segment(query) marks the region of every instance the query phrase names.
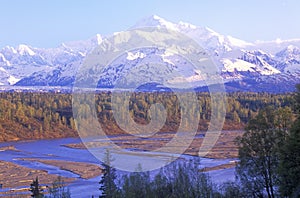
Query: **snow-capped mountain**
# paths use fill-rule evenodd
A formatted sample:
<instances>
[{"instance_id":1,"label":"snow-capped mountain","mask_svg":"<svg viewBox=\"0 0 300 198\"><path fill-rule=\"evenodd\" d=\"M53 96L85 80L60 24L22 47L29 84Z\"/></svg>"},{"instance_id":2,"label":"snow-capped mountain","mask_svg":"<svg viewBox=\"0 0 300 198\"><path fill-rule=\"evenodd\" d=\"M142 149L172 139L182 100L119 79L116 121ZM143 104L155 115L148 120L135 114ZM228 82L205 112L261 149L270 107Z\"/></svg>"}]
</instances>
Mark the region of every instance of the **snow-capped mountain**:
<instances>
[{"instance_id":1,"label":"snow-capped mountain","mask_svg":"<svg viewBox=\"0 0 300 198\"><path fill-rule=\"evenodd\" d=\"M88 40L63 43L56 48L42 49L44 48L36 48L22 44L14 48L14 47L7 46L0 50L0 66L2 70L0 82L1 85L13 85L17 83L19 85L52 85L54 84L69 85L71 84L62 81L71 81L68 79L73 79L72 75L74 76L78 67L87 54L102 42L102 37L98 34Z\"/></svg>"},{"instance_id":2,"label":"snow-capped mountain","mask_svg":"<svg viewBox=\"0 0 300 198\"><path fill-rule=\"evenodd\" d=\"M281 71L287 73L299 73L300 69L300 50L298 47L291 45L290 45L275 55L279 63L276 67Z\"/></svg>"},{"instance_id":3,"label":"snow-capped mountain","mask_svg":"<svg viewBox=\"0 0 300 198\"><path fill-rule=\"evenodd\" d=\"M218 33L207 27L201 27L197 26L187 23L181 21L177 24L169 22L162 18L156 15L153 15L142 20L137 23L131 28L150 27L162 27L170 29L176 31L178 31L192 38L198 42L200 46L204 48L213 54L219 55L225 52L230 51L233 49L237 49L242 47L246 47L253 46L253 44L244 41L230 36L225 36Z\"/></svg>"},{"instance_id":4,"label":"snow-capped mountain","mask_svg":"<svg viewBox=\"0 0 300 198\"><path fill-rule=\"evenodd\" d=\"M223 35L214 31L209 28L196 26L185 22L173 23L155 15L141 20L134 25L131 29L146 27L161 27L180 32L195 40L211 56L218 68L228 90L274 91L293 91L295 83L300 82L300 39L284 41L259 42L251 43L229 36ZM106 38L98 34L87 40L62 43L59 47L49 49L37 48L22 44L16 47L7 46L0 50L0 85L35 86L72 86L74 81L77 70L83 62L88 53L92 52L94 48L102 43ZM130 70L134 68L141 63L157 61L166 65L166 68L157 71L149 66L144 68L142 71L132 76L132 78L154 80L154 75L158 78L165 76L170 71L174 71L185 74L185 80L192 83L194 87L202 86L204 79L198 71L188 66L185 60L165 50L159 50L155 48L129 52L120 59L111 64L105 71L100 78L98 84L101 87L113 87L118 80ZM182 79L172 79L172 83L176 84L180 84ZM274 86L274 84L283 85L285 86Z\"/></svg>"}]
</instances>

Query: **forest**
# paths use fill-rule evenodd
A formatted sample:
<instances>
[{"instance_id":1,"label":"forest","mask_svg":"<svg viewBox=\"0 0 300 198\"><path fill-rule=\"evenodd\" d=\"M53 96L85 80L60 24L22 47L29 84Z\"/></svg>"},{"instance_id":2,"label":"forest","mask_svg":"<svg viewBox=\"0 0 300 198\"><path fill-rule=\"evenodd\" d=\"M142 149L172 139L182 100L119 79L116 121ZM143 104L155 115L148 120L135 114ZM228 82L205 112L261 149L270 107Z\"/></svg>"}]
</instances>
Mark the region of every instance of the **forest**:
<instances>
[{"instance_id":1,"label":"forest","mask_svg":"<svg viewBox=\"0 0 300 198\"><path fill-rule=\"evenodd\" d=\"M72 95L67 93L50 93L28 92L0 92L0 141L11 141L35 139L74 137L78 136L76 129L76 123L73 116L72 105ZM283 107L290 108L293 112L295 108L293 93L287 94L253 93L244 92L238 92L234 93L227 93L227 100L225 122L223 130L232 130L243 129L248 121L256 116L260 110L268 106L272 106L275 108ZM151 104L158 103L162 104L167 112L167 116L165 124L160 131L163 132L176 131L180 123L180 104L177 96L171 92L155 92L151 93L136 92L130 93L129 110L130 115L137 123L146 124L150 121L149 112ZM118 126L113 116L111 100L112 92L103 92L95 94L95 107L99 122L107 134L118 134L125 133ZM200 118L198 130L206 130L211 118L211 98L209 93L197 93L199 113L200 114L188 119L193 119ZM89 111L91 107L82 105L75 113L83 114ZM125 117L129 115L125 114L118 116ZM189 93L184 93L187 98Z\"/></svg>"},{"instance_id":2,"label":"forest","mask_svg":"<svg viewBox=\"0 0 300 198\"><path fill-rule=\"evenodd\" d=\"M299 84L297 94L293 96L295 108L293 113L289 107L280 107L276 108L270 105L260 109L254 117L250 118L246 125L244 134L240 137L236 137L236 143L239 151L238 162L236 166L236 179L233 181L228 181L224 183L217 183L211 179L209 175L198 167L201 163L200 158L192 159L185 161L177 160L165 166L154 172L143 171L143 167L137 166L135 172L129 172L125 174L118 174L116 169L112 165L113 158L108 148L101 163L103 173L99 185L94 187L99 189L100 198L163 198L167 197L206 198L265 198L288 197L295 198L300 196L300 183L299 179L300 175L300 100L300 86ZM55 182L46 197L63 197L68 198L72 196L62 182ZM30 189L33 197L44 197L36 178L33 182Z\"/></svg>"},{"instance_id":3,"label":"forest","mask_svg":"<svg viewBox=\"0 0 300 198\"><path fill-rule=\"evenodd\" d=\"M112 160L108 149L102 162L103 174L98 186L100 197L225 197L267 197L271 198L280 197L300 197L299 169L300 137L300 84L297 92L288 94L252 93L239 92L227 94L226 117L224 129L244 129L243 135L236 138L235 142L238 146L238 162L236 166L236 181L220 184L216 184L211 179L208 174L198 169L202 161L176 162L162 168L154 175L150 176L148 172L143 172L141 167L137 167L137 172L128 173L121 177L116 174L116 169L110 165ZM61 93L56 94L50 93L29 93L8 92L0 94L1 141L26 139L58 138L63 137L76 136L76 121L73 116L72 105L72 95ZM169 131L176 130L181 116L179 99L172 93L131 93L129 104L129 114L137 122L143 124L148 123L150 119L148 112L151 104L160 103L167 109L167 116L165 124L160 131ZM98 120L107 133L112 134L125 133L118 126L114 118L112 110L111 92L95 93L95 104ZM198 130L205 130L211 118L211 96L207 93L197 93L197 105L189 107L194 108L199 107L200 119ZM68 197L72 196L59 177L45 194L50 197ZM45 197L36 178L29 187L33 197ZM74 112L85 117L85 112L90 112L89 105L83 105ZM125 114L120 117L129 116Z\"/></svg>"}]
</instances>

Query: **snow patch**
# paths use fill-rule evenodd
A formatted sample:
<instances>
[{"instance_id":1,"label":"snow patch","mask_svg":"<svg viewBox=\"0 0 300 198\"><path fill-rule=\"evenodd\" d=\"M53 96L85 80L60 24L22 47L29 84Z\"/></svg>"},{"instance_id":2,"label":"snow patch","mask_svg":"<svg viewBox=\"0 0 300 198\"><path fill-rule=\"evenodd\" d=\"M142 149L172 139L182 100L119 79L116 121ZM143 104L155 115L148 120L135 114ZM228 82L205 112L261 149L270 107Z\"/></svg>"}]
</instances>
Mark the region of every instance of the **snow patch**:
<instances>
[{"instance_id":1,"label":"snow patch","mask_svg":"<svg viewBox=\"0 0 300 198\"><path fill-rule=\"evenodd\" d=\"M168 29L174 30L178 30L178 29L175 24L172 23L167 21L164 19L156 15L152 15L152 16L145 18L137 23L133 28L150 27L164 27Z\"/></svg>"},{"instance_id":2,"label":"snow patch","mask_svg":"<svg viewBox=\"0 0 300 198\"><path fill-rule=\"evenodd\" d=\"M165 53L161 55L163 61L170 64L174 66L175 65L170 59L166 58L172 56L175 54L167 50L164 52Z\"/></svg>"},{"instance_id":3,"label":"snow patch","mask_svg":"<svg viewBox=\"0 0 300 198\"><path fill-rule=\"evenodd\" d=\"M239 71L239 72L243 71L256 72L262 75L269 75L276 74L280 73L280 71L271 66L267 64L261 67L259 67L256 65L243 60L237 59L232 60L228 59L222 59L221 62L223 63L224 67L222 70L222 72L232 72ZM262 59L261 61L263 61Z\"/></svg>"},{"instance_id":4,"label":"snow patch","mask_svg":"<svg viewBox=\"0 0 300 198\"><path fill-rule=\"evenodd\" d=\"M96 34L96 40L98 45L100 45L101 44L103 40L101 35L100 34Z\"/></svg>"},{"instance_id":5,"label":"snow patch","mask_svg":"<svg viewBox=\"0 0 300 198\"><path fill-rule=\"evenodd\" d=\"M4 55L0 53L0 62L2 62L7 66L11 66L10 62L6 60L6 59Z\"/></svg>"},{"instance_id":6,"label":"snow patch","mask_svg":"<svg viewBox=\"0 0 300 198\"><path fill-rule=\"evenodd\" d=\"M251 43L249 43L245 41L229 36L227 36L227 38L230 43L231 44L237 47L244 47L253 46L253 44Z\"/></svg>"},{"instance_id":7,"label":"snow patch","mask_svg":"<svg viewBox=\"0 0 300 198\"><path fill-rule=\"evenodd\" d=\"M222 60L224 67L223 72L227 72L242 71L246 71L255 72L254 68L257 67L253 64L242 60L237 59L237 60L224 59Z\"/></svg>"},{"instance_id":8,"label":"snow patch","mask_svg":"<svg viewBox=\"0 0 300 198\"><path fill-rule=\"evenodd\" d=\"M278 44L281 44L283 41L279 38L278 38L274 41Z\"/></svg>"},{"instance_id":9,"label":"snow patch","mask_svg":"<svg viewBox=\"0 0 300 198\"><path fill-rule=\"evenodd\" d=\"M197 27L196 26L189 23L184 22L180 21L178 24L179 26L184 28L191 29L196 29Z\"/></svg>"},{"instance_id":10,"label":"snow patch","mask_svg":"<svg viewBox=\"0 0 300 198\"><path fill-rule=\"evenodd\" d=\"M146 57L147 56L143 53L139 52L135 53L130 52L126 53L129 54L127 56L127 60L134 60L140 58L142 59Z\"/></svg>"},{"instance_id":11,"label":"snow patch","mask_svg":"<svg viewBox=\"0 0 300 198\"><path fill-rule=\"evenodd\" d=\"M210 34L217 37L218 41L222 44L223 44L225 40L224 36L207 27L205 28L209 33L210 31Z\"/></svg>"},{"instance_id":12,"label":"snow patch","mask_svg":"<svg viewBox=\"0 0 300 198\"><path fill-rule=\"evenodd\" d=\"M27 55L34 56L35 54L36 53L32 51L27 45L22 44L18 46L17 50L19 53L19 54L23 55Z\"/></svg>"},{"instance_id":13,"label":"snow patch","mask_svg":"<svg viewBox=\"0 0 300 198\"><path fill-rule=\"evenodd\" d=\"M19 81L21 79L16 78L12 76L10 76L7 81L8 81L10 85L13 85Z\"/></svg>"},{"instance_id":14,"label":"snow patch","mask_svg":"<svg viewBox=\"0 0 300 198\"><path fill-rule=\"evenodd\" d=\"M17 52L14 48L10 46L7 46L2 49L5 51L9 51L13 53L14 54L18 53Z\"/></svg>"}]
</instances>

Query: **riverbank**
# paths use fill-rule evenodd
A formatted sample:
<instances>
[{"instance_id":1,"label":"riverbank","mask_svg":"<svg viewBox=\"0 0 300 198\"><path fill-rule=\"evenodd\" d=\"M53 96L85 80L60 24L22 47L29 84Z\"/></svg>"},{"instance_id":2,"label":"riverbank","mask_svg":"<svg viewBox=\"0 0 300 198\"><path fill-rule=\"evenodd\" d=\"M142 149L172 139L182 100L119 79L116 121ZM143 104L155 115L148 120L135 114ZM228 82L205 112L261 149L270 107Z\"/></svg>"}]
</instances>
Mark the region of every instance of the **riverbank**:
<instances>
[{"instance_id":1,"label":"riverbank","mask_svg":"<svg viewBox=\"0 0 300 198\"><path fill-rule=\"evenodd\" d=\"M65 138L63 139L43 140L0 143L0 148L3 148L0 156L0 160L6 168L0 167L3 172L0 178L9 178L11 183L3 185L0 196L4 194L21 193L19 192L29 193L28 188L33 179L38 176L41 184L50 184L56 179L58 175L62 176L68 183L71 193L75 197L82 197L83 190L86 195L99 195L99 183L101 175L101 171L99 159L92 155L89 150L84 149L81 139L77 138ZM220 157L219 159L205 158L200 158L201 167L200 169L210 174L215 182L220 182L220 178L234 179L234 168L235 164L230 161L236 160L232 158L227 159ZM150 152L149 155L134 155L129 151L133 149L125 149L124 152L114 153L117 162L124 165L130 161L138 163L142 160L151 163L158 163L165 164L172 158L170 153L154 153ZM157 146L161 145L169 139L173 137L174 133L166 133L159 135L152 137L157 139L148 141L145 139L141 142L135 142L133 137L115 136L111 136L112 140L116 143L132 148L139 149L151 148L151 142ZM221 133L220 140L216 145L219 150L226 147L230 148L235 135L243 133L238 131L234 132L225 131ZM191 146L200 146L199 142L203 139L203 135L198 133ZM190 155L187 151L186 154L179 158L182 160L188 160L196 157L198 155ZM222 151L217 151L221 156ZM13 190L19 189L19 191L10 191ZM100 151L104 153L105 149ZM48 180L43 179L48 177ZM4 179L1 181L4 183Z\"/></svg>"},{"instance_id":2,"label":"riverbank","mask_svg":"<svg viewBox=\"0 0 300 198\"><path fill-rule=\"evenodd\" d=\"M64 170L72 172L75 174L77 174L80 178L85 179L89 179L93 178L102 174L102 169L98 165L80 162L76 162L60 160L49 160L39 159L29 158L25 158L21 160L33 161L31 162L37 162L53 166L55 166L61 169L62 170Z\"/></svg>"},{"instance_id":3,"label":"riverbank","mask_svg":"<svg viewBox=\"0 0 300 198\"><path fill-rule=\"evenodd\" d=\"M128 135L113 136L109 136L109 141L115 144L124 149L133 149L137 151L152 151L162 147L174 137L175 133L171 132L169 133L158 133L148 138L138 138L134 136ZM235 142L235 139L243 135L243 131L222 131L216 143L211 151L204 157L217 159L238 158L238 147ZM199 150L206 133L198 132L195 137L190 146L185 150L184 154L195 156L198 156ZM109 145L109 142L105 141L94 141L92 140L87 142L83 143L82 142L73 144L69 144L63 145L69 148L78 149L83 149L99 147L103 147Z\"/></svg>"},{"instance_id":4,"label":"riverbank","mask_svg":"<svg viewBox=\"0 0 300 198\"><path fill-rule=\"evenodd\" d=\"M33 180L37 177L38 177L40 184L42 184L45 186L50 186L55 179L57 179L58 175L50 174L47 171L43 170L39 170L30 168L15 164L15 163L4 161L0 161L0 184L2 184L2 189L0 192L0 196L3 196L8 194L24 192L29 192L29 187ZM74 178L61 177L67 183L69 183L75 180Z\"/></svg>"}]
</instances>

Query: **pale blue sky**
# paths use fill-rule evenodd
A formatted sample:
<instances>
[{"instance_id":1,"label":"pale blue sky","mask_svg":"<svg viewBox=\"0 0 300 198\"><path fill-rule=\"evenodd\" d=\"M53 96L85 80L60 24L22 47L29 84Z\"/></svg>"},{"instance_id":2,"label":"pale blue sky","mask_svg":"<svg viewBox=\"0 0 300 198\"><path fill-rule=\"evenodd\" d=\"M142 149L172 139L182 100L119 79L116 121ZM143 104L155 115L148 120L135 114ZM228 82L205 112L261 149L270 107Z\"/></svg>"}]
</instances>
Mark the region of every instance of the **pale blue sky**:
<instances>
[{"instance_id":1,"label":"pale blue sky","mask_svg":"<svg viewBox=\"0 0 300 198\"><path fill-rule=\"evenodd\" d=\"M114 32L127 29L138 21L145 17L155 14L172 22L184 21L201 26L206 26L222 34L229 35L248 41L263 40L274 40L277 38L285 39L300 38L300 1L296 0L254 0L250 1L232 0L153 0L87 0L50 0L46 1L38 0L0 0L0 48L7 45L14 46L22 43L37 47L54 47L65 41L86 39L98 33L108 35Z\"/></svg>"}]
</instances>

